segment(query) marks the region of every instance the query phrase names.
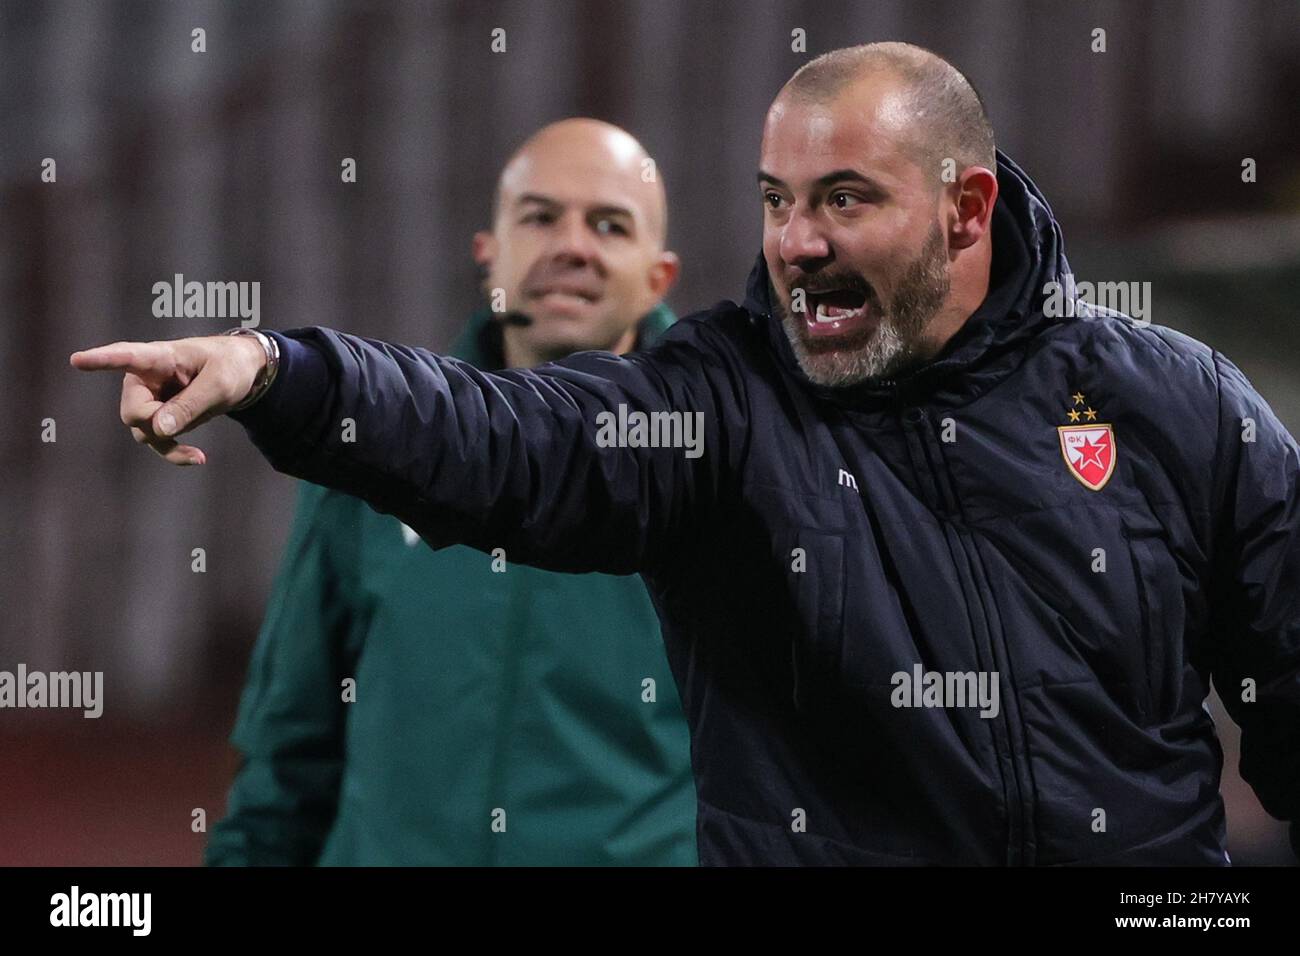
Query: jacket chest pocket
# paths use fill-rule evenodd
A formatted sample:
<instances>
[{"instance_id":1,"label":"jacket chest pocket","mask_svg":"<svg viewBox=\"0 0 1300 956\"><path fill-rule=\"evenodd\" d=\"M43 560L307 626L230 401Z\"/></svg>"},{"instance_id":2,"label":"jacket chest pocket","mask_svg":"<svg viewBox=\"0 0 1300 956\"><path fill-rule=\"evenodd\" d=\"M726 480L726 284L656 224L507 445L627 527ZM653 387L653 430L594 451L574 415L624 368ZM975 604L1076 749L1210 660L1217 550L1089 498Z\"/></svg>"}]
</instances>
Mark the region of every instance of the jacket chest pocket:
<instances>
[{"instance_id":1,"label":"jacket chest pocket","mask_svg":"<svg viewBox=\"0 0 1300 956\"><path fill-rule=\"evenodd\" d=\"M992 527L993 535L1014 579L999 582L1013 599L1011 620L1023 617L1030 626L1008 634L1008 640L1021 642L1028 662L1046 684L1065 684L1094 679L1136 725L1152 725L1167 708L1172 649L1183 624L1177 569L1162 528L1152 515L1095 504L1041 510L1022 516L1009 525Z\"/></svg>"},{"instance_id":2,"label":"jacket chest pocket","mask_svg":"<svg viewBox=\"0 0 1300 956\"><path fill-rule=\"evenodd\" d=\"M1159 723L1171 716L1170 706L1176 707L1179 694L1177 683L1181 671L1186 620L1186 610L1181 587L1181 575L1161 533L1137 530L1126 525L1124 530L1135 582L1143 659L1145 704L1148 723Z\"/></svg>"},{"instance_id":3,"label":"jacket chest pocket","mask_svg":"<svg viewBox=\"0 0 1300 956\"><path fill-rule=\"evenodd\" d=\"M774 537L774 561L790 613L785 623L789 645L793 700L797 708L804 709L819 686L839 680L843 656L846 553L846 541L842 533L790 525L778 529Z\"/></svg>"}]
</instances>

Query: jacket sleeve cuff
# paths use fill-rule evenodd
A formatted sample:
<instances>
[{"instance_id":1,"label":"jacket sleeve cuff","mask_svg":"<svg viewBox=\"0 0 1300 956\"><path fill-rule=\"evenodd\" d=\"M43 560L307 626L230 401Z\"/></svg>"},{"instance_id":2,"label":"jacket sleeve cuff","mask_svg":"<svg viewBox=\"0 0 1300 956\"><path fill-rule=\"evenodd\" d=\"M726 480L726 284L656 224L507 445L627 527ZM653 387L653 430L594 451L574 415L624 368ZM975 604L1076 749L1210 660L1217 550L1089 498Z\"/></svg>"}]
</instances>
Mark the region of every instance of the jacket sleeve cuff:
<instances>
[{"instance_id":1,"label":"jacket sleeve cuff","mask_svg":"<svg viewBox=\"0 0 1300 956\"><path fill-rule=\"evenodd\" d=\"M321 351L301 338L293 337L295 332L310 333L305 329L284 333L268 330L261 330L275 339L280 351L280 363L274 381L262 396L251 405L241 410L228 412L226 416L243 425L259 448L288 449L307 436L318 434L332 394L330 367Z\"/></svg>"}]
</instances>

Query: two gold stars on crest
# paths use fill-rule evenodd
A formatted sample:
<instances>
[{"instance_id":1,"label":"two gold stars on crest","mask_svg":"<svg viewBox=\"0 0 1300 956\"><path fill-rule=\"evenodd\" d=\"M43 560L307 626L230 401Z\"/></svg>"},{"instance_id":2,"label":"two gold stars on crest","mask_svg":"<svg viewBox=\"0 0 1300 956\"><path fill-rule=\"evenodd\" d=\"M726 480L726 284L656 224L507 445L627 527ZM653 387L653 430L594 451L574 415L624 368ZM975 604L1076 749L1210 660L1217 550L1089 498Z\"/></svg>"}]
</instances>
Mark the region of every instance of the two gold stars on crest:
<instances>
[{"instance_id":1,"label":"two gold stars on crest","mask_svg":"<svg viewBox=\"0 0 1300 956\"><path fill-rule=\"evenodd\" d=\"M1076 392L1071 397L1073 400L1073 406L1067 412L1069 419L1072 423L1081 421L1081 413L1077 410L1077 406L1082 405L1086 405L1084 393ZM1083 415L1085 421L1096 421L1097 412L1089 406L1086 406Z\"/></svg>"}]
</instances>

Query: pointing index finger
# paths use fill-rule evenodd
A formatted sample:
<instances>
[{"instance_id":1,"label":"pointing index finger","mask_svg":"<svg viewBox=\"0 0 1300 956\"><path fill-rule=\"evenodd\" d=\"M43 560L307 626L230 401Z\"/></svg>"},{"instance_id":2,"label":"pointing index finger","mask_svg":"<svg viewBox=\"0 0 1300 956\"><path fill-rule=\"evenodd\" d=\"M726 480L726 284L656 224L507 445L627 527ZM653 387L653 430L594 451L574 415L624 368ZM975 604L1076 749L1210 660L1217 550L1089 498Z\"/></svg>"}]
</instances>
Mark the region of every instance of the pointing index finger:
<instances>
[{"instance_id":1,"label":"pointing index finger","mask_svg":"<svg viewBox=\"0 0 1300 956\"><path fill-rule=\"evenodd\" d=\"M126 370L134 372L149 372L157 366L163 355L162 345L156 343L134 342L119 342L72 353L69 360L72 366L84 371L105 370Z\"/></svg>"}]
</instances>

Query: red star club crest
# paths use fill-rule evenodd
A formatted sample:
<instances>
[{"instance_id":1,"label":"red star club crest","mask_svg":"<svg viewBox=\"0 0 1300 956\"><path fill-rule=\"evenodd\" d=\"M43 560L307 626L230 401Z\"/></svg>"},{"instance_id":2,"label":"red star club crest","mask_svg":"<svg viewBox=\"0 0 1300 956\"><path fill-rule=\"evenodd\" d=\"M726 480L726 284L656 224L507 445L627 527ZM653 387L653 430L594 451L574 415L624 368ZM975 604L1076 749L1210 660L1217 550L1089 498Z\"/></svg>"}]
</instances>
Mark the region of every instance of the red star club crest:
<instances>
[{"instance_id":1,"label":"red star club crest","mask_svg":"<svg viewBox=\"0 0 1300 956\"><path fill-rule=\"evenodd\" d=\"M1062 455L1071 474L1090 490L1099 491L1108 481L1114 469L1117 453L1113 429L1110 424L1096 422L1098 412L1087 402L1084 393L1077 391L1071 395L1071 404L1066 413L1069 424L1058 427Z\"/></svg>"},{"instance_id":2,"label":"red star club crest","mask_svg":"<svg viewBox=\"0 0 1300 956\"><path fill-rule=\"evenodd\" d=\"M1116 451L1113 430L1110 424L1058 426L1062 455L1071 473L1084 485L1091 490L1098 491L1107 483L1114 469L1116 458Z\"/></svg>"}]
</instances>

